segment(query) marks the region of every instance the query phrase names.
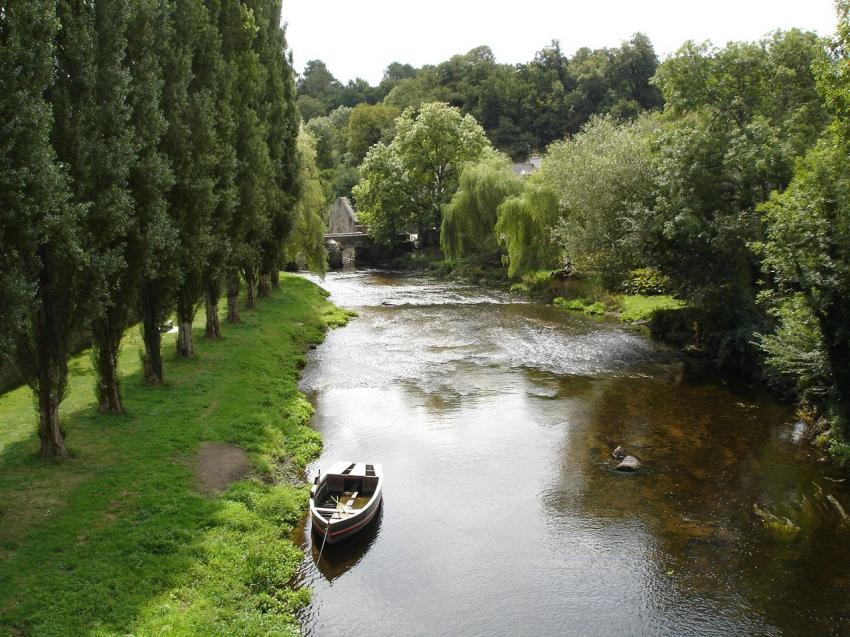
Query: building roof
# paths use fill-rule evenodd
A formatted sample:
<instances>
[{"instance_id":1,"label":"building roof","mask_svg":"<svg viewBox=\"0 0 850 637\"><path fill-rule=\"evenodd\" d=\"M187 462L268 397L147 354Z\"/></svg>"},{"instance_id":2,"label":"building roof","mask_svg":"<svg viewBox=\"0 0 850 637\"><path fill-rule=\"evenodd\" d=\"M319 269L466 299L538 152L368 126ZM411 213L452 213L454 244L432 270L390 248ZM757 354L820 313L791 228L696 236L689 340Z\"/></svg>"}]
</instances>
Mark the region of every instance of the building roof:
<instances>
[{"instance_id":1,"label":"building roof","mask_svg":"<svg viewBox=\"0 0 850 637\"><path fill-rule=\"evenodd\" d=\"M526 175L530 174L535 171L536 167L530 163L512 163L512 170L514 174L521 175Z\"/></svg>"},{"instance_id":2,"label":"building roof","mask_svg":"<svg viewBox=\"0 0 850 637\"><path fill-rule=\"evenodd\" d=\"M512 163L512 169L515 174L522 176L528 175L534 172L542 166L542 158L538 155L533 155L524 163Z\"/></svg>"}]
</instances>

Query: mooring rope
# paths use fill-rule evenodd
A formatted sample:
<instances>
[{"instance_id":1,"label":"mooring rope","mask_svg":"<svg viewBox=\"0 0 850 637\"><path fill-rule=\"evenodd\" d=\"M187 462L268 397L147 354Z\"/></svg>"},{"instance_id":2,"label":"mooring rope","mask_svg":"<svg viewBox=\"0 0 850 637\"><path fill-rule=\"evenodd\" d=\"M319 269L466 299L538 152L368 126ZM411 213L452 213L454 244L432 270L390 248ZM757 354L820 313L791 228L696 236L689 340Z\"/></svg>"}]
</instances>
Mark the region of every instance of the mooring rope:
<instances>
[{"instance_id":1,"label":"mooring rope","mask_svg":"<svg viewBox=\"0 0 850 637\"><path fill-rule=\"evenodd\" d=\"M328 519L325 534L322 544L319 555L317 559L317 566L321 558L325 544L327 539L331 524L331 521L333 517L333 513ZM334 502L337 508L339 507L339 500L332 497L331 498Z\"/></svg>"}]
</instances>

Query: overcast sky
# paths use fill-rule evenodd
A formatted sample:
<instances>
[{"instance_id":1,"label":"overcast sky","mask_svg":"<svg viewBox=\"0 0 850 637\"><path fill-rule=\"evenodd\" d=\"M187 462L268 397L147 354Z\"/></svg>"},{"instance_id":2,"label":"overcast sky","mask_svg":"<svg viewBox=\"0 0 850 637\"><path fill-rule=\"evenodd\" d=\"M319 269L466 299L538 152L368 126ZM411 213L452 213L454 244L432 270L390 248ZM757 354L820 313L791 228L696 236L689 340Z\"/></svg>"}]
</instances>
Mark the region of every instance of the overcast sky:
<instances>
[{"instance_id":1,"label":"overcast sky","mask_svg":"<svg viewBox=\"0 0 850 637\"><path fill-rule=\"evenodd\" d=\"M309 59L322 59L337 78L344 82L359 76L374 84L380 82L384 68L393 60L418 66L435 64L480 45L489 45L500 63L525 62L553 39L559 39L563 50L569 54L583 46L594 48L616 46L639 30L650 37L660 58L672 53L687 39L724 44L731 40L754 40L776 29L797 27L830 36L836 28L833 0L512 0L429 0L414 2L399 0L284 0L284 19L288 24L287 35L298 73Z\"/></svg>"}]
</instances>

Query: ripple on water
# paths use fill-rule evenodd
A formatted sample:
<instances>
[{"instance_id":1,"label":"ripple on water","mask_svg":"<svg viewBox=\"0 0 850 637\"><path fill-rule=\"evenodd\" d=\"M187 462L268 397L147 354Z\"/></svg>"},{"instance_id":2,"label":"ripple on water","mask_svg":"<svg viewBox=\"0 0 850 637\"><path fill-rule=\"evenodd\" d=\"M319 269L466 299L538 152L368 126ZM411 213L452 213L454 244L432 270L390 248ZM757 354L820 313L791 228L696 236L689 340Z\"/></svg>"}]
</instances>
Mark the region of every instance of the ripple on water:
<instances>
[{"instance_id":1,"label":"ripple on water","mask_svg":"<svg viewBox=\"0 0 850 637\"><path fill-rule=\"evenodd\" d=\"M440 281L430 278L413 276L403 273L358 271L354 272L334 273L323 280L313 275L304 275L330 292L335 303L350 308L376 307L380 306L399 307L410 306L417 307L443 305L496 304L516 302L516 298L506 292L495 290L486 290L478 286L456 282Z\"/></svg>"},{"instance_id":2,"label":"ripple on water","mask_svg":"<svg viewBox=\"0 0 850 637\"><path fill-rule=\"evenodd\" d=\"M424 390L437 389L466 366L474 365L480 368L524 368L562 375L637 374L639 366L670 357L670 353L650 344L644 338L624 327L575 318L554 310L530 304L498 303L471 303L460 306L372 307L361 309L358 318L345 329L330 333L325 345L310 355L311 362L302 380L302 388L313 390L352 385L377 387L399 382L416 383Z\"/></svg>"}]
</instances>

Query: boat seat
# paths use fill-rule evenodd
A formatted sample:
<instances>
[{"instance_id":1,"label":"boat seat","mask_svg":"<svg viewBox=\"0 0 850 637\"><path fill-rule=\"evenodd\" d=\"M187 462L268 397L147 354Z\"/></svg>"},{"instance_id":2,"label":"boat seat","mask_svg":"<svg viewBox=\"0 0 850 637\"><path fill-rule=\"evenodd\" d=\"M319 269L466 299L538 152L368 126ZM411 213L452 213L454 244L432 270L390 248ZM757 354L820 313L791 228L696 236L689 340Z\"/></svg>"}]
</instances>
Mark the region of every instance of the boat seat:
<instances>
[{"instance_id":1,"label":"boat seat","mask_svg":"<svg viewBox=\"0 0 850 637\"><path fill-rule=\"evenodd\" d=\"M367 476L363 478L363 487L362 489L363 495L370 495L375 492L378 482L378 477L372 476Z\"/></svg>"}]
</instances>

